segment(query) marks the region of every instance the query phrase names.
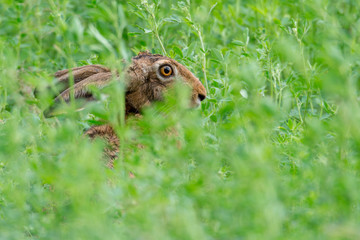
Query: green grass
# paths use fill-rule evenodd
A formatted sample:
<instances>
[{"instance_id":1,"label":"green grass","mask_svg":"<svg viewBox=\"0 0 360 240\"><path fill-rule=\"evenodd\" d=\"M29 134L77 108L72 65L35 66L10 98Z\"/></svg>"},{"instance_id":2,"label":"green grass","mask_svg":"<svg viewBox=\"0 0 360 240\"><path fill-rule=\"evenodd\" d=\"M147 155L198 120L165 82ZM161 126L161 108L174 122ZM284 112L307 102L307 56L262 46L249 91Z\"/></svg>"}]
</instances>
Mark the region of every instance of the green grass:
<instances>
[{"instance_id":1,"label":"green grass","mask_svg":"<svg viewBox=\"0 0 360 240\"><path fill-rule=\"evenodd\" d=\"M360 127L359 91L360 83L360 7L357 1L347 0L284 1L210 0L164 1L38 0L26 1L2 0L0 4L0 239L285 239L360 239ZM198 112L185 110L186 93L176 88L166 102L145 110L142 120L122 122L123 94L121 83L107 90L110 98L89 105L84 111L76 112L74 103L66 107L68 114L46 119L42 113L51 103L51 95L45 91L53 82L52 74L57 70L88 64L101 64L121 70L123 58L127 61L142 49L174 58L185 65L200 78L208 90L208 97ZM100 140L92 142L82 135L84 130L101 119L111 122L121 138L120 154L113 170L105 168L101 160L103 144ZM41 93L36 98L32 92L35 88ZM133 172L137 178L129 178L129 171ZM168 134L169 129L175 129L177 134Z\"/></svg>"}]
</instances>

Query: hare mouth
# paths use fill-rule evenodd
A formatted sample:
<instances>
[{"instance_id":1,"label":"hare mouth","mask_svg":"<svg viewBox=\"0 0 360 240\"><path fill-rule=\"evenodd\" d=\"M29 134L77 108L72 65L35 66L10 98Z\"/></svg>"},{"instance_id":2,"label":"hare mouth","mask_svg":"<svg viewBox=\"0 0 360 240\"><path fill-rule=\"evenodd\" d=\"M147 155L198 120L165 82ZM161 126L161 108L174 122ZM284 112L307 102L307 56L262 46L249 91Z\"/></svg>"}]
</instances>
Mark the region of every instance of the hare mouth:
<instances>
[{"instance_id":1,"label":"hare mouth","mask_svg":"<svg viewBox=\"0 0 360 240\"><path fill-rule=\"evenodd\" d=\"M201 104L201 101L199 97L196 98L196 99L192 101L192 106L191 107L196 109L200 108Z\"/></svg>"}]
</instances>

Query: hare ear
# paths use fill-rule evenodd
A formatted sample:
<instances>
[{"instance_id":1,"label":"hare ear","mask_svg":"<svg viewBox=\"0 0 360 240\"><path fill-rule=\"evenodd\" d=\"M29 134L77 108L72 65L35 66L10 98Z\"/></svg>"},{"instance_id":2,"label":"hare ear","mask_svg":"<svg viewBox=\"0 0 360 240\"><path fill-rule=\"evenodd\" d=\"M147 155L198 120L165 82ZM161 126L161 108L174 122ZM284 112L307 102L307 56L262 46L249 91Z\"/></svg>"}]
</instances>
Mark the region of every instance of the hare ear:
<instances>
[{"instance_id":1,"label":"hare ear","mask_svg":"<svg viewBox=\"0 0 360 240\"><path fill-rule=\"evenodd\" d=\"M113 76L111 72L104 72L102 73L98 73L91 76L81 81L76 83L73 87L74 93L74 99L83 98L92 100L92 94L89 88L90 86L94 86L100 89L106 86L111 80ZM73 88L67 88L67 89L60 94L60 95L55 98L55 102L59 102L60 100L64 100L65 102L69 102L70 98L70 93L72 89Z\"/></svg>"},{"instance_id":2,"label":"hare ear","mask_svg":"<svg viewBox=\"0 0 360 240\"><path fill-rule=\"evenodd\" d=\"M74 80L74 84L75 84L91 76L99 73L103 73L110 72L110 69L100 65L89 65L85 66L69 69L62 70L55 73L55 77L57 78L57 83L55 84L59 84L63 86L60 88L60 92L62 92L68 88L69 88L70 84L70 79L72 76Z\"/></svg>"},{"instance_id":3,"label":"hare ear","mask_svg":"<svg viewBox=\"0 0 360 240\"><path fill-rule=\"evenodd\" d=\"M70 95L73 89L75 99L83 98L89 101L94 100L93 96L90 90L90 86L94 86L100 89L107 85L111 80L113 76L112 72L107 68L103 66L99 65L88 65L86 66L69 69L59 71L55 73L55 77L57 77L57 84L61 84L61 92L54 100L54 104L44 111L44 116L49 117L53 115L53 111L56 107L57 103L61 101L70 102ZM69 84L71 76L74 80L74 86L70 89Z\"/></svg>"}]
</instances>

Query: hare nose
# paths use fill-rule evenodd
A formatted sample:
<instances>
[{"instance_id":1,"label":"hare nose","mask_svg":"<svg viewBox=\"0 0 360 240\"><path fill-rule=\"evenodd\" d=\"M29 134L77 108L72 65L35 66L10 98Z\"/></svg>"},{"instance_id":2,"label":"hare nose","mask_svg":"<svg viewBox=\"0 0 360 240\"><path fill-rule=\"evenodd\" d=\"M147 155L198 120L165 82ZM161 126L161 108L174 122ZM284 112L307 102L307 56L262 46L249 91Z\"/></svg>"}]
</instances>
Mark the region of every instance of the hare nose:
<instances>
[{"instance_id":1,"label":"hare nose","mask_svg":"<svg viewBox=\"0 0 360 240\"><path fill-rule=\"evenodd\" d=\"M198 97L200 101L203 101L206 97L206 96L202 94L198 94Z\"/></svg>"}]
</instances>

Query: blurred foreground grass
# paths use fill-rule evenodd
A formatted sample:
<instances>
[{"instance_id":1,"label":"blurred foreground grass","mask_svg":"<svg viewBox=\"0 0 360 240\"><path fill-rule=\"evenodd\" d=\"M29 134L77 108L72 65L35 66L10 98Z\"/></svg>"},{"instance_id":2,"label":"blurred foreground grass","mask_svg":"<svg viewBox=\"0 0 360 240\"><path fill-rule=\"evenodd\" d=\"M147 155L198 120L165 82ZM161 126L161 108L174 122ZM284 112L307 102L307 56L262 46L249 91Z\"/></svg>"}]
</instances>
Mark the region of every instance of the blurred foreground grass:
<instances>
[{"instance_id":1,"label":"blurred foreground grass","mask_svg":"<svg viewBox=\"0 0 360 240\"><path fill-rule=\"evenodd\" d=\"M0 5L0 239L360 239L360 155L360 111L359 107L360 53L360 6L356 0L324 1L259 1L234 0L154 1L88 1L44 0L21 1L1 0ZM183 106L185 93L176 89L166 102L146 110L143 119L123 124L117 120L122 108L122 87L117 85L109 90L111 98L91 105L83 112L74 112L74 106L68 106L69 115L47 119L41 113L49 104L51 97L44 91L53 81L52 74L57 70L87 64L102 64L114 68L121 68L123 58L127 61L139 51L147 49L154 53L163 53L183 63L200 78L208 90L208 97L199 111L187 111ZM122 142L120 155L113 170L106 169L100 160L103 145L101 141L91 142L82 135L83 130L100 118L109 121L115 126ZM36 99L32 92L35 87L44 93ZM177 130L177 135L166 134L169 127ZM128 177L130 170L137 178Z\"/></svg>"}]
</instances>

